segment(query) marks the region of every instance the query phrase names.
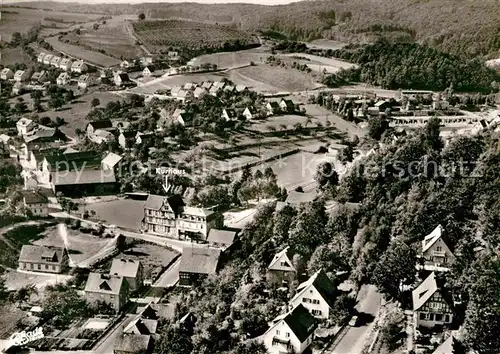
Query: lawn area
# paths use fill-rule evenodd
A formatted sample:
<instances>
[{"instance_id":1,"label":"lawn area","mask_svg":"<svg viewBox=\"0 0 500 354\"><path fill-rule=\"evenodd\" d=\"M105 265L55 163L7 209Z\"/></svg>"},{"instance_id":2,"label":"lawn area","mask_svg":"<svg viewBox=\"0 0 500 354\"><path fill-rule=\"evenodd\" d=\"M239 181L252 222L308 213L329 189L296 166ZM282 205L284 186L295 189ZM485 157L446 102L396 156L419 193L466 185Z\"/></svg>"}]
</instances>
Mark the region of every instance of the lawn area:
<instances>
[{"instance_id":1,"label":"lawn area","mask_svg":"<svg viewBox=\"0 0 500 354\"><path fill-rule=\"evenodd\" d=\"M53 285L59 283L65 283L73 277L71 275L59 274L50 274L52 275L44 274L28 273L22 272L15 270L9 270L5 275L5 281L6 287L10 290L17 290L21 288L26 286L33 285L38 289L43 288L49 285Z\"/></svg>"},{"instance_id":2,"label":"lawn area","mask_svg":"<svg viewBox=\"0 0 500 354\"><path fill-rule=\"evenodd\" d=\"M300 123L304 127L313 127L317 126L317 123L320 122L324 125L324 121L317 118L311 118L308 122L308 117L300 115L281 115L277 116L272 116L267 118L263 120L257 120L251 121L250 125L248 129L252 131L265 133L271 131L272 128L276 129L276 131L287 130L293 130L295 124Z\"/></svg>"},{"instance_id":3,"label":"lawn area","mask_svg":"<svg viewBox=\"0 0 500 354\"><path fill-rule=\"evenodd\" d=\"M327 49L325 50L331 49L333 50L340 49L347 45L347 43L342 42L333 40L323 39L317 39L310 42L306 43L309 48L322 49Z\"/></svg>"},{"instance_id":4,"label":"lawn area","mask_svg":"<svg viewBox=\"0 0 500 354\"><path fill-rule=\"evenodd\" d=\"M270 54L266 53L259 52L255 49L246 50L234 52L228 52L209 54L203 55L195 58L190 61L190 65L200 66L198 65L209 63L217 65L219 69L223 69L240 66L247 65L252 62L257 63L263 63Z\"/></svg>"},{"instance_id":5,"label":"lawn area","mask_svg":"<svg viewBox=\"0 0 500 354\"><path fill-rule=\"evenodd\" d=\"M92 47L96 49L102 49L111 56L118 58L131 59L140 56L142 52L139 46L135 45L135 41L128 33L126 29L126 24L125 20L136 19L136 16L119 16L106 20L105 24L100 23L98 30L94 30L91 23L84 26L79 35L72 32L62 38L69 40L72 44Z\"/></svg>"},{"instance_id":6,"label":"lawn area","mask_svg":"<svg viewBox=\"0 0 500 354\"><path fill-rule=\"evenodd\" d=\"M166 267L177 257L179 253L175 251L168 248L152 244L146 243L136 243L134 242L133 246L122 252L117 255L114 259L131 259L140 261L143 265L149 267L147 268L161 266Z\"/></svg>"},{"instance_id":7,"label":"lawn area","mask_svg":"<svg viewBox=\"0 0 500 354\"><path fill-rule=\"evenodd\" d=\"M3 314L0 318L0 338L3 339L9 338L13 333L17 332L17 326L18 322L27 317L27 313L18 308L14 305L6 305L0 307L0 312Z\"/></svg>"},{"instance_id":8,"label":"lawn area","mask_svg":"<svg viewBox=\"0 0 500 354\"><path fill-rule=\"evenodd\" d=\"M301 64L305 64L314 71L321 72L322 73L325 69L327 73L333 73L337 72L341 69L347 69L355 67L356 65L348 62L333 58L328 58L315 55L300 53L290 53L286 54L279 55L280 58L290 61L294 61Z\"/></svg>"},{"instance_id":9,"label":"lawn area","mask_svg":"<svg viewBox=\"0 0 500 354\"><path fill-rule=\"evenodd\" d=\"M309 90L322 86L314 81L313 77L305 73L295 69L288 69L281 67L266 65L259 65L255 66L251 66L234 70L248 79L257 81L275 88L275 92L286 91L284 92Z\"/></svg>"},{"instance_id":10,"label":"lawn area","mask_svg":"<svg viewBox=\"0 0 500 354\"><path fill-rule=\"evenodd\" d=\"M18 48L6 48L2 49L1 53L1 57L2 65L7 66L8 66L20 63L28 64L32 63L31 59L21 48L17 47Z\"/></svg>"},{"instance_id":11,"label":"lawn area","mask_svg":"<svg viewBox=\"0 0 500 354\"><path fill-rule=\"evenodd\" d=\"M52 45L55 50L60 52L71 57L78 58L90 63L96 65L100 67L109 67L120 64L120 60L103 54L96 51L88 50L80 46L64 43L59 41L58 37L51 37L46 39L46 43L47 42Z\"/></svg>"},{"instance_id":12,"label":"lawn area","mask_svg":"<svg viewBox=\"0 0 500 354\"><path fill-rule=\"evenodd\" d=\"M128 199L121 199L112 201L92 203L87 205L87 210L94 210L96 213L96 217L101 220L106 224L112 224L124 228L136 230L140 230L141 226L141 222L144 215L144 207L145 201L141 201Z\"/></svg>"}]
</instances>

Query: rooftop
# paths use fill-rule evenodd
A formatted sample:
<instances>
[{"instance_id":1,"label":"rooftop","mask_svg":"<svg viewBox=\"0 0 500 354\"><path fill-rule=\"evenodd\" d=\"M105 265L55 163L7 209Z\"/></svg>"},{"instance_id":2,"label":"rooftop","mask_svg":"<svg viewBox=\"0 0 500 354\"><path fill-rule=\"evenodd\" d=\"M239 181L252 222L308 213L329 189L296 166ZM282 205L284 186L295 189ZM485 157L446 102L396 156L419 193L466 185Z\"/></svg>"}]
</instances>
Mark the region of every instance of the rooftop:
<instances>
[{"instance_id":1,"label":"rooftop","mask_svg":"<svg viewBox=\"0 0 500 354\"><path fill-rule=\"evenodd\" d=\"M189 273L205 274L209 275L211 274L215 274L217 269L219 259L221 252L219 249L215 249L206 247L188 247L183 247L183 252L181 257L181 261L179 271Z\"/></svg>"},{"instance_id":2,"label":"rooftop","mask_svg":"<svg viewBox=\"0 0 500 354\"><path fill-rule=\"evenodd\" d=\"M23 245L20 253L19 260L21 262L32 262L52 264L61 264L63 257L64 250L62 248L30 245Z\"/></svg>"},{"instance_id":3,"label":"rooftop","mask_svg":"<svg viewBox=\"0 0 500 354\"><path fill-rule=\"evenodd\" d=\"M111 183L116 183L116 178L113 171L106 171L98 169L83 169L85 170L52 172L51 175L51 181L55 186L72 185L98 184Z\"/></svg>"},{"instance_id":4,"label":"rooftop","mask_svg":"<svg viewBox=\"0 0 500 354\"><path fill-rule=\"evenodd\" d=\"M140 353L148 353L151 345L151 337L152 336L148 335L124 334L117 339L114 350L119 352Z\"/></svg>"},{"instance_id":5,"label":"rooftop","mask_svg":"<svg viewBox=\"0 0 500 354\"><path fill-rule=\"evenodd\" d=\"M224 244L225 245L230 245L233 243L237 233L236 231L214 229L212 228L209 232L207 239L208 242Z\"/></svg>"},{"instance_id":6,"label":"rooftop","mask_svg":"<svg viewBox=\"0 0 500 354\"><path fill-rule=\"evenodd\" d=\"M123 276L126 277L133 278L137 277L140 267L140 262L129 259L128 260L115 258L112 263L110 274Z\"/></svg>"},{"instance_id":7,"label":"rooftop","mask_svg":"<svg viewBox=\"0 0 500 354\"><path fill-rule=\"evenodd\" d=\"M432 272L417 288L412 291L413 310L416 311L422 307L432 296L438 289L438 287L435 276L435 272Z\"/></svg>"},{"instance_id":8,"label":"rooftop","mask_svg":"<svg viewBox=\"0 0 500 354\"><path fill-rule=\"evenodd\" d=\"M85 287L85 292L96 292L110 294L119 294L121 288L123 284L126 280L121 276L110 275L106 275L98 273L90 273Z\"/></svg>"}]
</instances>

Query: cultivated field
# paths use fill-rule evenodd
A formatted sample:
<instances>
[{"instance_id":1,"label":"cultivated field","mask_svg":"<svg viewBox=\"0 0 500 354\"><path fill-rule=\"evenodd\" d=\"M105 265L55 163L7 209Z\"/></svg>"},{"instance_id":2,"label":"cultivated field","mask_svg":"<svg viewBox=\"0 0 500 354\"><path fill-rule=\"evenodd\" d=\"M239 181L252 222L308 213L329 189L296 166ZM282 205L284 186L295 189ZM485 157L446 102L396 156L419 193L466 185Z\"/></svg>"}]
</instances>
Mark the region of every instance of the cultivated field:
<instances>
[{"instance_id":1,"label":"cultivated field","mask_svg":"<svg viewBox=\"0 0 500 354\"><path fill-rule=\"evenodd\" d=\"M97 218L108 224L117 225L115 226L136 230L140 230L141 226L141 222L144 215L144 211L143 209L145 202L141 201L125 199L111 201L88 204L87 209L95 211Z\"/></svg>"},{"instance_id":2,"label":"cultivated field","mask_svg":"<svg viewBox=\"0 0 500 354\"><path fill-rule=\"evenodd\" d=\"M125 21L137 18L134 16L118 16L107 20L105 24L101 22L97 30L93 30L93 23L85 24L81 30L79 35L74 32L69 33L62 38L68 40L73 44L94 48L96 50L102 49L111 56L118 58L130 59L141 55L142 52L139 46L135 45L135 41L127 31Z\"/></svg>"},{"instance_id":3,"label":"cultivated field","mask_svg":"<svg viewBox=\"0 0 500 354\"><path fill-rule=\"evenodd\" d=\"M200 66L198 65L209 63L217 65L219 69L223 69L236 67L250 64L252 62L256 63L256 64L265 62L266 58L271 54L258 51L261 48L252 49L234 52L226 52L210 54L203 55L195 58L190 61L190 65Z\"/></svg>"},{"instance_id":4,"label":"cultivated field","mask_svg":"<svg viewBox=\"0 0 500 354\"><path fill-rule=\"evenodd\" d=\"M95 20L104 15L76 13L39 10L22 8L16 8L2 7L2 14L0 24L1 41L10 41L12 33L16 32L23 33L27 33L33 26L40 25L51 26L56 23L59 31L78 23L83 23Z\"/></svg>"},{"instance_id":5,"label":"cultivated field","mask_svg":"<svg viewBox=\"0 0 500 354\"><path fill-rule=\"evenodd\" d=\"M191 21L167 20L165 21L147 21L135 22L133 26L137 36L146 46L154 51L164 50L168 50L169 47L198 49L201 48L220 48L227 42L239 40L242 45L246 44L257 43L257 38L248 33L222 25L216 25Z\"/></svg>"},{"instance_id":6,"label":"cultivated field","mask_svg":"<svg viewBox=\"0 0 500 354\"><path fill-rule=\"evenodd\" d=\"M46 39L47 42L52 45L55 50L73 58L77 58L100 67L109 67L120 64L120 60L103 54L98 52L86 49L80 46L64 43L59 41L58 37L51 37Z\"/></svg>"}]
</instances>

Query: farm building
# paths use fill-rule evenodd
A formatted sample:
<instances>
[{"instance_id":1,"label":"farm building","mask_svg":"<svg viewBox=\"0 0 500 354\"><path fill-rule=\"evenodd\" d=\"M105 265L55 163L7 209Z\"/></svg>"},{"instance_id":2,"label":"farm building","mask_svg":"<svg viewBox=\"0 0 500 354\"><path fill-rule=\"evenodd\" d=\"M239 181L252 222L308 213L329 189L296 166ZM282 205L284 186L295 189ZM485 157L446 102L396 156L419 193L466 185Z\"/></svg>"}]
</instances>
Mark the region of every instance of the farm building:
<instances>
[{"instance_id":1,"label":"farm building","mask_svg":"<svg viewBox=\"0 0 500 354\"><path fill-rule=\"evenodd\" d=\"M221 252L220 250L206 247L184 247L179 270L179 285L184 286L191 286L196 282L208 276L216 273Z\"/></svg>"},{"instance_id":2,"label":"farm building","mask_svg":"<svg viewBox=\"0 0 500 354\"><path fill-rule=\"evenodd\" d=\"M0 79L3 80L9 80L13 78L14 78L14 74L12 70L9 68L4 68L0 73Z\"/></svg>"}]
</instances>

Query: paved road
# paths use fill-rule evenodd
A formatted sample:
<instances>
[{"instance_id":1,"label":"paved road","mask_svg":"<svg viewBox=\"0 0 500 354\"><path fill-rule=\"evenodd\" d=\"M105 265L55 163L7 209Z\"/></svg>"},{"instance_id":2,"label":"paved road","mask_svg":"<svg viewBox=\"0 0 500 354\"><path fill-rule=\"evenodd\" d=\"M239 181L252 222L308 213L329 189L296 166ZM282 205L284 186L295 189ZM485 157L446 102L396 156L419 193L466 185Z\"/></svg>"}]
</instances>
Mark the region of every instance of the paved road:
<instances>
[{"instance_id":1,"label":"paved road","mask_svg":"<svg viewBox=\"0 0 500 354\"><path fill-rule=\"evenodd\" d=\"M161 276L153 286L153 287L162 288L168 288L173 286L176 285L179 280L179 276L180 258L177 261L171 265Z\"/></svg>"},{"instance_id":2,"label":"paved road","mask_svg":"<svg viewBox=\"0 0 500 354\"><path fill-rule=\"evenodd\" d=\"M368 341L370 334L373 331L376 320L363 326L355 327L348 327L339 337L339 341L331 351L327 352L329 354L361 354L366 345L369 345ZM374 285L364 285L360 290L358 297L358 304L355 308L360 312L369 314L375 317L379 311L381 304L381 296Z\"/></svg>"},{"instance_id":3,"label":"paved road","mask_svg":"<svg viewBox=\"0 0 500 354\"><path fill-rule=\"evenodd\" d=\"M113 354L115 344L120 335L123 333L123 329L131 322L136 318L136 314L129 314L121 321L117 324L115 326L97 345L92 353L97 354ZM54 352L49 352L51 354ZM68 352L65 353L68 354Z\"/></svg>"}]
</instances>

